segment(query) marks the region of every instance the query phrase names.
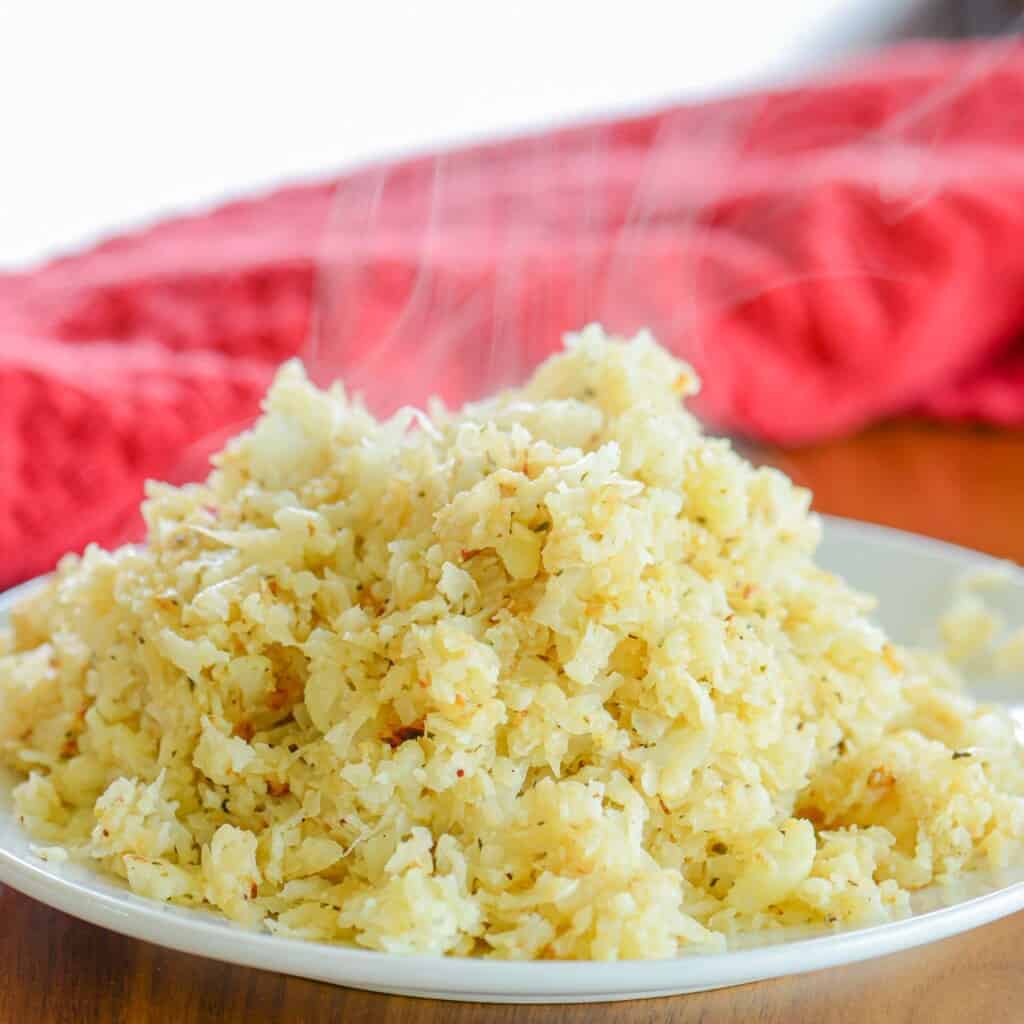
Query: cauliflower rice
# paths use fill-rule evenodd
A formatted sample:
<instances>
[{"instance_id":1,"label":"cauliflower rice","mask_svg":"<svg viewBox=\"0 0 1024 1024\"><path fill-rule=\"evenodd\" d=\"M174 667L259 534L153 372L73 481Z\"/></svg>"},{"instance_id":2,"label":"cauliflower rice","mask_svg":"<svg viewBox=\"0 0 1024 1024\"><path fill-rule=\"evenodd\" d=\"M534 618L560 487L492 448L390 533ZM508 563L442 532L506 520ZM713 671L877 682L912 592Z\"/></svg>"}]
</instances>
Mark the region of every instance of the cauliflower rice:
<instances>
[{"instance_id":1,"label":"cauliflower rice","mask_svg":"<svg viewBox=\"0 0 1024 1024\"><path fill-rule=\"evenodd\" d=\"M679 401L697 389L694 374L643 334L626 343L588 327L524 386L458 412L405 410L380 423L339 386L321 393L294 362L279 372L258 425L226 447L205 485L149 487L146 546L65 558L53 580L15 608L0 659L0 759L24 777L13 793L19 818L35 838L118 876L142 896L210 909L279 935L351 943L379 950L518 958L642 958L723 949L735 935L785 926L873 924L908 912L908 891L1021 855L1023 764L1008 717L963 695L956 672L942 656L895 647L867 617L872 602L814 564L820 528L806 493L773 469L756 469L701 430Z\"/></svg>"}]
</instances>

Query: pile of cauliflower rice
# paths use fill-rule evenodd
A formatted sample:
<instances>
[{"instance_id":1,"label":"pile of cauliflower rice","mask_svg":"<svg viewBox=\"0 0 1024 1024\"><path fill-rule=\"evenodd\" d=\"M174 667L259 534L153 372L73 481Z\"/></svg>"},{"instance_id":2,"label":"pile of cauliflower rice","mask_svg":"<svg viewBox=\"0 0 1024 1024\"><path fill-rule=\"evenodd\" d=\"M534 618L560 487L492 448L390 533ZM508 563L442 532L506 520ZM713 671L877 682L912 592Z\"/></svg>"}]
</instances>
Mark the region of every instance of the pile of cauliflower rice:
<instances>
[{"instance_id":1,"label":"pile of cauliflower rice","mask_svg":"<svg viewBox=\"0 0 1024 1024\"><path fill-rule=\"evenodd\" d=\"M705 436L680 401L697 390L694 374L644 334L625 342L588 327L522 387L460 410L403 411L380 423L338 385L322 393L294 362L281 370L255 428L227 445L206 484L149 488L146 545L65 558L54 579L15 608L0 660L0 759L23 777L14 792L17 814L48 856L92 861L145 897L218 910L232 920L283 935L386 950L513 958L649 958L725 948L738 935L786 926L863 926L907 913L909 891L1019 856L1024 826L1024 771L1009 719L963 695L955 670L938 655L896 648L866 616L872 603L814 564L820 528L805 491Z\"/></svg>"}]
</instances>

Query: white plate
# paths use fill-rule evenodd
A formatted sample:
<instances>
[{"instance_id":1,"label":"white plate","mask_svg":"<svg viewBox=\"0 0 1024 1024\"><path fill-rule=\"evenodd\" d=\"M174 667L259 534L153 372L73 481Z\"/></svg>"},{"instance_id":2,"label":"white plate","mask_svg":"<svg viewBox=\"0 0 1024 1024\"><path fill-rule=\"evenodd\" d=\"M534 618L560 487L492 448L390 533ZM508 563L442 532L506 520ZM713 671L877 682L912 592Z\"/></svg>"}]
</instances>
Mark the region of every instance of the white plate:
<instances>
[{"instance_id":1,"label":"white plate","mask_svg":"<svg viewBox=\"0 0 1024 1024\"><path fill-rule=\"evenodd\" d=\"M180 950L225 961L361 988L415 996L494 1002L582 1002L661 996L721 987L849 963L891 953L960 933L1024 908L1024 871L1000 878L976 878L956 892L931 890L919 896L914 917L885 925L753 947L715 955L697 955L671 960L618 962L511 962L396 955L290 940L246 931L213 916L144 900L78 866L55 867L36 858L11 813L9 777L0 777L0 881L62 911L121 933ZM948 598L952 583L963 570L992 562L978 553L874 526L830 518L820 561L859 587L880 595L880 618L896 639L913 644L925 639ZM1017 573L1009 586L993 595L1013 620L1024 623L1024 574ZM0 598L1 617L15 592Z\"/></svg>"}]
</instances>

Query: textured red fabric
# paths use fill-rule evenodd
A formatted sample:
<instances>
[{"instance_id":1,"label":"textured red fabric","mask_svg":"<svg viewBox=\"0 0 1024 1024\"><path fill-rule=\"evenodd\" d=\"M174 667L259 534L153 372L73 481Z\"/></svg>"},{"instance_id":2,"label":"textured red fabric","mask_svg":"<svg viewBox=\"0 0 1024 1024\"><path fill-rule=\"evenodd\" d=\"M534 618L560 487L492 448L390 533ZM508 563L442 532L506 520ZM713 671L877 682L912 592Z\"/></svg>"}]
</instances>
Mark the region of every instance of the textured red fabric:
<instances>
[{"instance_id":1,"label":"textured red fabric","mask_svg":"<svg viewBox=\"0 0 1024 1024\"><path fill-rule=\"evenodd\" d=\"M344 339L343 353L320 361L321 376L344 368L382 406L437 390L453 401L473 394L473 380L513 349L531 363L553 348L561 331L598 316L620 330L649 323L666 343L695 362L707 381L700 412L725 429L784 443L800 443L856 429L876 418L906 412L1024 426L1024 47L1004 44L916 46L892 51L799 88L565 130L447 154L439 180L435 160L420 158L348 177L333 208L334 182L296 187L126 236L27 273L0 275L0 586L48 569L61 553L95 539L110 544L130 534L143 478L198 476L210 445L250 420L276 365L305 349L311 330L317 263L324 255L341 292L326 291L321 336ZM401 320L412 296L428 315ZM448 333L444 360L433 343L442 324Z\"/></svg>"}]
</instances>

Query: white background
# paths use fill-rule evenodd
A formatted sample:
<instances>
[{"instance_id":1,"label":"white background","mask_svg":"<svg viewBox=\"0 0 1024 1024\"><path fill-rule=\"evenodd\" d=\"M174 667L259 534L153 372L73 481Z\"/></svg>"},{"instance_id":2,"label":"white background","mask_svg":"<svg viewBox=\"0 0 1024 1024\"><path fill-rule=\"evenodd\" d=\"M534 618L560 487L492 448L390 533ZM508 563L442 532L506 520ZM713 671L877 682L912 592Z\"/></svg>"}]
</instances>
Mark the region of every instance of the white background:
<instances>
[{"instance_id":1,"label":"white background","mask_svg":"<svg viewBox=\"0 0 1024 1024\"><path fill-rule=\"evenodd\" d=\"M643 106L671 97L693 98L795 75L888 37L924 0L508 0L500 4L479 0L369 0L328 3L59 3L0 2L0 267L19 267L134 224L291 179L317 176L376 156L603 111Z\"/></svg>"}]
</instances>

